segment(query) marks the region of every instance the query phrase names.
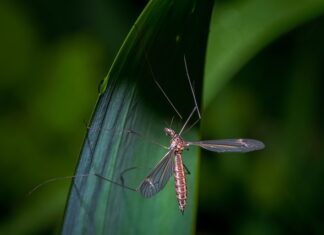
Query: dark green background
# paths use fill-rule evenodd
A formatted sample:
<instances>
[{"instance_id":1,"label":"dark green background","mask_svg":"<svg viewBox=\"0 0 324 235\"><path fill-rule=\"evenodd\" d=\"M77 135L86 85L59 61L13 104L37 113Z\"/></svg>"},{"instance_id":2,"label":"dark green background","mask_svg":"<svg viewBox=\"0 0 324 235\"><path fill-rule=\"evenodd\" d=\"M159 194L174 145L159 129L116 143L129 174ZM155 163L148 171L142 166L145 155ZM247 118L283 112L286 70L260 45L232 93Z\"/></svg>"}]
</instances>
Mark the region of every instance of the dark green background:
<instances>
[{"instance_id":1,"label":"dark green background","mask_svg":"<svg viewBox=\"0 0 324 235\"><path fill-rule=\"evenodd\" d=\"M35 185L49 178L73 174L89 117L97 99L97 88L100 81L107 73L113 59L130 28L145 5L145 1L79 1L33 1L28 3L24 1L0 1L0 102L1 106L0 127L1 134L0 181L0 234L50 234L58 231L62 218L69 182L56 182L41 189L28 197L24 196ZM205 107L202 125L202 137L208 138L252 137L264 141L267 147L264 151L245 155L218 156L203 151L201 159L199 200L197 234L324 234L324 210L323 193L324 165L323 142L323 106L324 18L320 16L312 19L278 38L251 59L217 94L209 105Z\"/></svg>"}]
</instances>

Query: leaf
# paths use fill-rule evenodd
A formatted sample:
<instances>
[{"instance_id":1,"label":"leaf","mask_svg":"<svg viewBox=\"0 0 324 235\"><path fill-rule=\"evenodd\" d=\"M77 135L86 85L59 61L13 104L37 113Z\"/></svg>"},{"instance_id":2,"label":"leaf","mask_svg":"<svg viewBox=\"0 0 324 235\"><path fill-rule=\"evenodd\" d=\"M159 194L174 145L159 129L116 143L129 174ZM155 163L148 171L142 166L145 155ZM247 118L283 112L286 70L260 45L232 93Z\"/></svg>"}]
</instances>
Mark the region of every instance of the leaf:
<instances>
[{"instance_id":1,"label":"leaf","mask_svg":"<svg viewBox=\"0 0 324 235\"><path fill-rule=\"evenodd\" d=\"M260 1L258 0L247 0L245 1L225 1L215 5L212 16L206 61L204 87L204 95L203 99L204 107L207 107L214 98L217 93L234 74L257 53L269 43L284 33L313 18L324 13L324 0L303 0L293 1L271 0Z\"/></svg>"},{"instance_id":2,"label":"leaf","mask_svg":"<svg viewBox=\"0 0 324 235\"><path fill-rule=\"evenodd\" d=\"M153 139L168 145L169 140L163 136L164 120L170 121L175 114L163 95L154 82L150 64L156 78L185 119L194 107L184 68L183 56L186 55L191 76L195 83L195 90L198 97L200 93L208 26L211 10L212 1L189 1L157 0L150 1L130 32L118 54L109 73L101 85L99 97L81 153L76 175L87 174L92 174L88 177L79 177L73 182L63 224L63 234L172 234L177 233L186 234L191 233L195 223L195 210L197 185L192 177L197 175L198 160L196 151L192 150L184 153L184 161L191 170L192 174L188 180L189 198L184 216L179 212L174 190L173 179L169 182L164 190L154 197L148 199L142 198L140 194L103 180L93 175L97 174L120 183L120 175L125 169L136 166L137 168L124 174L125 185L136 188L150 170L161 158L165 154L166 150L147 141ZM140 138L129 131L134 130L147 138Z\"/></svg>"}]
</instances>

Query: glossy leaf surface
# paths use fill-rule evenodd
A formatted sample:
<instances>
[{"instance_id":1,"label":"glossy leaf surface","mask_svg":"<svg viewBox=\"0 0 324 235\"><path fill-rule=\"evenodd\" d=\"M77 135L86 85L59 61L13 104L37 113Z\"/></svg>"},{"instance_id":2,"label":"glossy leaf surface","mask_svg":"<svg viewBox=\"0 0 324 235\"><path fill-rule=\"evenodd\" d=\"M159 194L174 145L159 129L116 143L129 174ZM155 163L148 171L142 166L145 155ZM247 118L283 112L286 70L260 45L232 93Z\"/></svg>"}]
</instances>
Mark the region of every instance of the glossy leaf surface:
<instances>
[{"instance_id":1,"label":"glossy leaf surface","mask_svg":"<svg viewBox=\"0 0 324 235\"><path fill-rule=\"evenodd\" d=\"M182 115L186 118L194 106L184 67L183 56L186 55L191 77L195 82L195 88L198 97L201 85L208 26L211 10L211 1L166 1L150 1L134 26L123 45L107 77L103 82L100 88L100 95L82 151L76 174L97 174L120 183L120 175L127 168L136 166L138 168L123 175L124 183L132 187L136 188L143 179L154 166L163 157L167 150L153 144L148 140L154 140L168 146L169 139L164 136L163 129L165 121L169 122L175 114L163 95L154 82L152 70L156 79ZM195 227L195 209L196 188L193 177L188 180L189 196L188 206L184 216L179 212L172 179L158 195L149 199L143 198L139 193L131 191L105 181L95 176L77 178L72 185L63 228L63 234L153 234L188 234ZM195 149L184 153L184 160L192 172L192 176L197 175L198 159L195 155ZM148 138L140 138L131 131L135 131Z\"/></svg>"}]
</instances>

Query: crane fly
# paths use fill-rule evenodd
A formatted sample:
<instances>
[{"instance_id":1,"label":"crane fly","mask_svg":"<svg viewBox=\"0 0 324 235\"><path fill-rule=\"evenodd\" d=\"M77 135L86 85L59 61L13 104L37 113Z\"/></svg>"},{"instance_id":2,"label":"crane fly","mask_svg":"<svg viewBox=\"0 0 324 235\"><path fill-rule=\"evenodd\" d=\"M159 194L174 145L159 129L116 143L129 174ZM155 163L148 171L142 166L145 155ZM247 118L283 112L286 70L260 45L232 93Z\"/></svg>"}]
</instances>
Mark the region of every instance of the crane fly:
<instances>
[{"instance_id":1,"label":"crane fly","mask_svg":"<svg viewBox=\"0 0 324 235\"><path fill-rule=\"evenodd\" d=\"M182 159L182 151L192 145L194 146L198 146L207 150L220 153L227 152L248 152L263 149L265 145L260 141L252 139L230 139L216 140L194 141L185 141L181 136L181 131L178 135L172 128L164 128L165 134L171 138L169 150L160 161L142 182L137 189L141 194L142 196L147 198L153 196L163 189L171 176L172 175L174 176L176 196L177 198L180 211L183 215L186 204L187 196L187 187L185 173L185 168Z\"/></svg>"},{"instance_id":2,"label":"crane fly","mask_svg":"<svg viewBox=\"0 0 324 235\"><path fill-rule=\"evenodd\" d=\"M164 188L172 175L174 176L176 196L180 212L183 214L186 206L187 196L187 191L186 176L185 172L186 168L182 160L182 151L190 146L198 146L204 149L218 153L229 152L238 152L243 153L264 149L264 144L260 141L252 139L232 139L214 140L192 141L186 141L180 136L189 122L189 121L196 110L200 121L201 117L198 107L193 87L191 83L185 57L184 58L186 73L192 94L195 106L178 134L172 128L164 128L165 134L171 138L170 145L166 154L144 179L136 189L125 187L134 191L139 191L142 196L146 198L154 196ZM182 117L171 101L167 96L158 82L154 79L155 82L172 107L182 120ZM113 183L123 186L126 186L118 183L97 174L95 174L99 177ZM154 78L154 75L151 68L151 71Z\"/></svg>"},{"instance_id":3,"label":"crane fly","mask_svg":"<svg viewBox=\"0 0 324 235\"><path fill-rule=\"evenodd\" d=\"M172 128L164 128L165 134L171 138L167 153L164 156L160 161L144 179L136 189L127 186L123 183L119 183L95 173L93 174L84 174L53 178L38 185L28 193L29 195L39 188L46 184L57 180L64 179L82 177L87 177L91 175L94 175L102 179L127 189L138 192L144 197L147 198L154 196L164 188L172 175L174 176L176 196L180 212L183 214L186 206L187 197L186 168L182 160L182 154L183 150L189 148L189 146L198 146L204 149L218 153L231 152L244 153L262 149L266 146L260 141L252 139L232 139L214 140L192 141L185 141L181 136L182 133L195 112L197 112L199 119L194 124L201 119L201 115L197 103L193 87L191 83L185 57L184 58L184 62L187 76L194 102L195 106L178 134ZM181 120L182 117L162 88L159 83L155 80L153 72L150 66L154 81ZM129 169L135 169L133 167Z\"/></svg>"}]
</instances>

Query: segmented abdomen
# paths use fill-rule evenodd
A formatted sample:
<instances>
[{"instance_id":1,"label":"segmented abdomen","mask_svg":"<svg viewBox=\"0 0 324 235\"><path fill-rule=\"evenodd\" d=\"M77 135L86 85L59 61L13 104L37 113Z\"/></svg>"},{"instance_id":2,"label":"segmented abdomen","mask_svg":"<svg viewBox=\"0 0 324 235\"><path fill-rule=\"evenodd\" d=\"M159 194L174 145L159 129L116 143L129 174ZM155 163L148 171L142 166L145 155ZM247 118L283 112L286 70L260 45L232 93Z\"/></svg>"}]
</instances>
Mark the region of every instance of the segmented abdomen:
<instances>
[{"instance_id":1,"label":"segmented abdomen","mask_svg":"<svg viewBox=\"0 0 324 235\"><path fill-rule=\"evenodd\" d=\"M182 161L182 157L180 153L179 153L175 155L175 159L174 176L175 182L176 194L179 206L179 208L182 214L183 214L185 206L186 206L187 192L186 180L185 176L184 167Z\"/></svg>"}]
</instances>

